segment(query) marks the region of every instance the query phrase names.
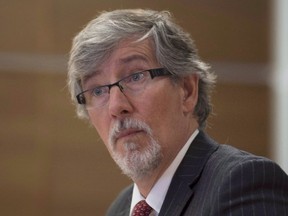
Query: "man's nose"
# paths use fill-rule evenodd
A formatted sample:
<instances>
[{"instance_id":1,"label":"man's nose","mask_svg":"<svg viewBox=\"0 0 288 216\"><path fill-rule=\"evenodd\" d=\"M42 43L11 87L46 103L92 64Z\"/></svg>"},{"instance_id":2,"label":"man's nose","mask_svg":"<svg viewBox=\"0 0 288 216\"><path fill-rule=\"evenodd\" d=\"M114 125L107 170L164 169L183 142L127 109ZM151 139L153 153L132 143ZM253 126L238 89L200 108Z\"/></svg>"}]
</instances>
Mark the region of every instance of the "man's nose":
<instances>
[{"instance_id":1,"label":"man's nose","mask_svg":"<svg viewBox=\"0 0 288 216\"><path fill-rule=\"evenodd\" d=\"M110 87L108 107L110 115L114 117L119 117L123 115L126 115L132 112L133 111L133 107L129 99L125 94L125 92L121 85L115 85Z\"/></svg>"}]
</instances>

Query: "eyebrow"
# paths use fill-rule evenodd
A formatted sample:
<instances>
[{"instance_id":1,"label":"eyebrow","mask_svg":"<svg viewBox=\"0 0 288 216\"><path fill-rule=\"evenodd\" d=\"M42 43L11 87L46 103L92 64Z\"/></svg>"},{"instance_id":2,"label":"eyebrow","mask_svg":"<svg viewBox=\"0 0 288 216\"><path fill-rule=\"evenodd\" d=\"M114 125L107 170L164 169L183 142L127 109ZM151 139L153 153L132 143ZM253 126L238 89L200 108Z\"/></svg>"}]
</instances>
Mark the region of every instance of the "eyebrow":
<instances>
[{"instance_id":1,"label":"eyebrow","mask_svg":"<svg viewBox=\"0 0 288 216\"><path fill-rule=\"evenodd\" d=\"M135 55L131 55L120 59L120 63L125 63L125 64L135 61L140 60L145 62L146 63L148 62L147 57L146 59L143 55L133 54Z\"/></svg>"},{"instance_id":2,"label":"eyebrow","mask_svg":"<svg viewBox=\"0 0 288 216\"><path fill-rule=\"evenodd\" d=\"M89 79L100 74L100 72L98 71L94 71L91 73L87 74L81 78L81 81L82 85L86 83Z\"/></svg>"},{"instance_id":3,"label":"eyebrow","mask_svg":"<svg viewBox=\"0 0 288 216\"><path fill-rule=\"evenodd\" d=\"M143 55L135 54L134 55L130 55L126 57L120 59L119 62L122 64L126 64L130 63L134 61L139 61L139 60L146 63L148 62L147 57L146 59ZM85 84L91 77L96 76L100 74L101 74L101 72L97 70L93 72L84 76L83 78L82 76L82 83Z\"/></svg>"}]
</instances>

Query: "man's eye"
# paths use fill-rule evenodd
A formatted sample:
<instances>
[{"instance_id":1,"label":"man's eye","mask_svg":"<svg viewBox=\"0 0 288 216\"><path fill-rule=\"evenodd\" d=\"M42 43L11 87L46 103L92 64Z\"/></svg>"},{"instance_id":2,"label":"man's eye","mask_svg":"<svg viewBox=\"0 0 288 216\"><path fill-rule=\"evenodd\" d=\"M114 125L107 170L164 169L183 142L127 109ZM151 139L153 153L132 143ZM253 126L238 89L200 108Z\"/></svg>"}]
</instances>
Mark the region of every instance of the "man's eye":
<instances>
[{"instance_id":1,"label":"man's eye","mask_svg":"<svg viewBox=\"0 0 288 216\"><path fill-rule=\"evenodd\" d=\"M131 75L131 81L138 81L142 79L143 79L144 75L143 73L138 73Z\"/></svg>"},{"instance_id":2,"label":"man's eye","mask_svg":"<svg viewBox=\"0 0 288 216\"><path fill-rule=\"evenodd\" d=\"M92 94L95 96L100 96L104 94L105 92L104 88L102 88L98 87L100 88L95 88L92 90Z\"/></svg>"}]
</instances>

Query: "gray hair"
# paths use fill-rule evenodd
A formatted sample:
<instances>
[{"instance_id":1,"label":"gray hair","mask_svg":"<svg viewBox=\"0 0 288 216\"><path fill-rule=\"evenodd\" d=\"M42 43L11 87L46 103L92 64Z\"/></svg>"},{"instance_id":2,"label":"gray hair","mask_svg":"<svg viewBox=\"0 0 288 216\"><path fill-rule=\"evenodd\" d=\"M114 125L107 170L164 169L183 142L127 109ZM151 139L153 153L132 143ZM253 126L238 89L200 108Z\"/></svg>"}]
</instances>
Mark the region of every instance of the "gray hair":
<instances>
[{"instance_id":1,"label":"gray hair","mask_svg":"<svg viewBox=\"0 0 288 216\"><path fill-rule=\"evenodd\" d=\"M158 12L158 11L135 9L128 9L101 13L97 18L93 20L74 38L68 66L68 85L73 101L77 107L77 113L79 117L88 118L87 112L84 106L77 104L76 95L82 91L81 82L84 78L92 74L105 58L109 57L109 55L120 41L131 38L136 38L135 42L144 40L148 38L154 42L156 59L162 67L166 68L177 77L183 77L190 74L197 74L199 78L198 100L194 112L200 127L204 127L208 116L211 110L210 93L215 81L215 75L209 71L209 66L200 60L193 41L188 33L183 31L182 28L175 23L169 12L165 11Z\"/></svg>"}]
</instances>

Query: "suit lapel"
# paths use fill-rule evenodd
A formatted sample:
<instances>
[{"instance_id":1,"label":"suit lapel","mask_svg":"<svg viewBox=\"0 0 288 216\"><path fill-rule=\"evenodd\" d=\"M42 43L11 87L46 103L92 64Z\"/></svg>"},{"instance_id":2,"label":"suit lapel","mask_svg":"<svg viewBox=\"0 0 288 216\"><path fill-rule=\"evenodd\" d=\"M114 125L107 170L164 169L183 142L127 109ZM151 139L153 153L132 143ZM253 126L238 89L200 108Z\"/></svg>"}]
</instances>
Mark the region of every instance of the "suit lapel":
<instances>
[{"instance_id":1,"label":"suit lapel","mask_svg":"<svg viewBox=\"0 0 288 216\"><path fill-rule=\"evenodd\" d=\"M120 212L118 212L120 213L116 215L121 216L129 216L130 210L130 205L127 206L129 207L127 207Z\"/></svg>"},{"instance_id":2,"label":"suit lapel","mask_svg":"<svg viewBox=\"0 0 288 216\"><path fill-rule=\"evenodd\" d=\"M128 187L123 191L122 192L114 202L114 204L112 204L113 207L110 213L109 211L110 214L107 214L107 216L129 216L131 203L132 197L133 185L131 185Z\"/></svg>"},{"instance_id":3,"label":"suit lapel","mask_svg":"<svg viewBox=\"0 0 288 216\"><path fill-rule=\"evenodd\" d=\"M159 216L169 216L167 215L179 216L183 211L189 200L193 199L194 188L193 187L197 182L204 167L210 155L218 148L218 144L217 144L204 133L200 131L190 146L187 152L175 173L175 174L172 180L163 204L160 211Z\"/></svg>"}]
</instances>

